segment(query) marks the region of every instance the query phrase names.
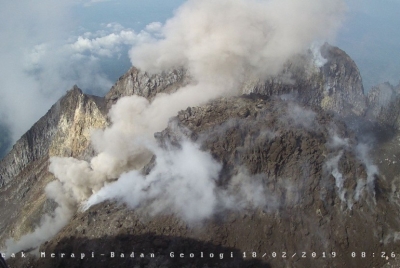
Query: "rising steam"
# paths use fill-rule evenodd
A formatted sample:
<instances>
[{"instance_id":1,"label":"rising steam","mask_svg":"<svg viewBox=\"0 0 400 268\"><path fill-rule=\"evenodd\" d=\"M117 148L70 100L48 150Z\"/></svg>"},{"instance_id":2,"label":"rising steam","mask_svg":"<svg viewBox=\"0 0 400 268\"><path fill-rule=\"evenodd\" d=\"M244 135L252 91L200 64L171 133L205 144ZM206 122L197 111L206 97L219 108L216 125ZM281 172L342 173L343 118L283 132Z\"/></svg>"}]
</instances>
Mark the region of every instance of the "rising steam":
<instances>
[{"instance_id":1,"label":"rising steam","mask_svg":"<svg viewBox=\"0 0 400 268\"><path fill-rule=\"evenodd\" d=\"M2 251L8 258L12 253L16 253L22 250L32 249L35 248L44 242L50 239L60 231L69 221L75 211L74 201L72 201L68 198L62 185L57 181L53 181L46 186L45 191L48 198L54 200L58 205L58 206L53 213L42 217L39 225L34 232L24 235L17 242L13 239L9 239L5 241L6 250Z\"/></svg>"},{"instance_id":2,"label":"rising steam","mask_svg":"<svg viewBox=\"0 0 400 268\"><path fill-rule=\"evenodd\" d=\"M166 149L162 149L158 147L153 147L153 152L156 157L156 165L147 176L142 175L141 173L135 170L122 174L119 180L104 187L98 192L90 197L85 206L87 208L93 205L107 200L114 199L120 200L128 204L131 208L135 208L144 203L151 203L149 206L151 214L166 213L175 213L188 222L209 218L213 213L217 203L217 199L215 194L217 181L221 167L208 153L202 151L194 144L185 140L179 149L170 146Z\"/></svg>"},{"instance_id":3,"label":"rising steam","mask_svg":"<svg viewBox=\"0 0 400 268\"><path fill-rule=\"evenodd\" d=\"M251 204L255 207L264 206L269 202L274 203L274 198L265 198L265 189L259 187L256 179L247 185L234 179L232 187L239 188L240 200L231 197L229 189L224 193L216 193L216 184L221 166L207 153L200 151L199 146L184 140L180 149L170 147L160 148L155 141L153 135L167 126L168 119L189 106L197 106L217 97L238 94L246 77L251 76L263 79L282 70L284 63L296 54L304 52L316 40L325 40L333 38L340 24L344 9L344 0L219 0L189 0L178 9L174 17L161 28L162 39L148 43L143 43L133 48L130 53L132 63L143 70L153 73L177 67L186 67L194 82L172 94L158 94L152 102L139 96L124 97L113 106L109 114L111 125L107 129L95 131L91 140L97 154L90 162L69 158L51 158L50 171L58 178L57 187L48 187L47 193L49 197L59 194L64 197L59 201L60 209L68 216L72 211L61 209L84 203L86 207L110 199L120 200L132 207L148 205L151 213L172 212L189 222L206 219L215 213L220 200L227 209L232 203ZM17 242L19 248L38 246L44 239L32 239L47 226L47 221L34 232ZM141 168L150 161L152 154L156 156L155 166L148 175L140 174ZM15 250L15 244L8 243L9 249ZM66 218L60 215L52 219ZM261 193L254 196L248 193Z\"/></svg>"},{"instance_id":4,"label":"rising steam","mask_svg":"<svg viewBox=\"0 0 400 268\"><path fill-rule=\"evenodd\" d=\"M296 0L272 0L268 1L252 0L223 0L219 1L207 0L202 1L194 0L189 0L176 12L175 17L169 20L162 29L163 39L154 43L148 43L137 46L130 51L131 60L133 64L147 71L158 72L171 68L184 66L188 68L198 82L205 82L229 84L243 80L250 75L256 75L263 78L267 75L273 75L280 71L284 63L295 55L311 47L314 40L327 40L333 38L340 23L344 8L343 1L327 0L323 1L313 0L300 1Z\"/></svg>"}]
</instances>

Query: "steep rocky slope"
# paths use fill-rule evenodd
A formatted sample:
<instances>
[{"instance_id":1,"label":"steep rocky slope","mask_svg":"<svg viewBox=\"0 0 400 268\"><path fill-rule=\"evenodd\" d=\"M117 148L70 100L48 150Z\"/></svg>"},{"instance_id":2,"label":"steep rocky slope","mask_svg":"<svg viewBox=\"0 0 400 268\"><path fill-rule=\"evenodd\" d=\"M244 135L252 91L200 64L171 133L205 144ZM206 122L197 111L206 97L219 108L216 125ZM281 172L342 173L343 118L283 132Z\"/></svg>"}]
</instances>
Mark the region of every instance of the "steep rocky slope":
<instances>
[{"instance_id":1,"label":"steep rocky slope","mask_svg":"<svg viewBox=\"0 0 400 268\"><path fill-rule=\"evenodd\" d=\"M321 107L326 110L333 111L343 116L355 114L356 115L363 115L366 110L366 103L367 99L364 93L361 76L355 62L343 51L326 43L321 48L321 56L325 59L326 63L320 67L315 62L315 55L310 51L304 55L299 55L285 65L285 69L279 74L264 80L260 80L249 76L243 83L241 91L244 94L256 93L267 96L276 95L287 95L306 105L316 107ZM137 95L152 99L158 92L174 92L179 88L189 83L191 79L187 70L179 69L164 72L160 74L150 75L133 67L124 75L123 75L105 96L108 108L115 103L120 98L124 96Z\"/></svg>"},{"instance_id":2,"label":"steep rocky slope","mask_svg":"<svg viewBox=\"0 0 400 268\"><path fill-rule=\"evenodd\" d=\"M0 238L3 240L9 236L18 237L32 230L39 221L42 214L54 208L47 202L44 193L44 187L55 178L48 171L48 160L52 155L65 156L84 157L91 154L90 143L90 129L106 127L106 113L104 99L86 95L75 85L65 96L52 106L48 113L43 117L15 144L10 152L0 163L0 181L2 186L0 190L0 205L2 209L2 217L0 223Z\"/></svg>"},{"instance_id":3,"label":"steep rocky slope","mask_svg":"<svg viewBox=\"0 0 400 268\"><path fill-rule=\"evenodd\" d=\"M368 186L368 167L366 161L355 154L356 137L346 130L345 124L334 119L333 115L319 110L309 110L291 102L251 95L247 97L216 100L202 107L194 107L181 112L162 133L156 135L161 144L171 143L179 147L180 140L188 136L194 141L199 142L204 150L210 151L215 158L224 164L218 187L230 189L236 183L232 178L245 169L250 176L242 176L240 183L251 179L265 187L263 192L270 200L265 206L257 209L240 211L232 210L216 216L199 227L191 227L168 213L162 216L150 217L145 210L134 212L123 206L112 203L98 205L79 215L50 242L41 247L41 251L51 254L82 252L89 256L93 252L107 255L103 258L85 259L79 262L69 258L52 261L45 259L39 260L40 267L79 267L87 265L97 266L109 259L111 252L128 255L134 252L154 253L157 257L153 259L146 255L144 259L119 258L110 260L116 267L124 267L135 264L139 267L198 267L206 264L213 267L267 267L337 267L351 266L374 267L383 265L386 260L381 258L370 259L352 258L351 252L391 252L399 249L391 240L398 221L397 217L387 217L396 213L397 207L387 203L386 185L378 177ZM197 254L201 252L224 253L226 260L178 258L170 258L170 252L189 254L193 252ZM338 172L343 174L343 190L337 187L339 178L334 177L328 163L339 156L337 163ZM293 258L271 257L274 252L298 255ZM252 252L257 252L258 258L250 262ZM358 197L359 185L366 186ZM243 252L247 252L248 258L241 259ZM301 258L302 251L307 253L307 258ZM333 138L337 141L347 139L346 143L334 142ZM234 251L234 260L227 257ZM332 137L332 131L336 131L338 137ZM295 111L304 114L292 113L293 106ZM311 257L313 252L317 254L316 258ZM338 254L334 259L332 252ZM239 191L233 187L231 191Z\"/></svg>"},{"instance_id":4,"label":"steep rocky slope","mask_svg":"<svg viewBox=\"0 0 400 268\"><path fill-rule=\"evenodd\" d=\"M333 111L341 116L356 115L360 116L364 114L366 110L366 99L359 71L354 61L343 51L326 43L321 48L321 56L326 62L316 64L315 57L311 51L306 55L302 55L287 64L286 69L279 75L271 78L265 81L250 81L246 83L243 93L256 93L269 96L276 95L288 94L307 106L320 107L328 111Z\"/></svg>"},{"instance_id":5,"label":"steep rocky slope","mask_svg":"<svg viewBox=\"0 0 400 268\"><path fill-rule=\"evenodd\" d=\"M21 137L13 147L11 151L0 163L0 185L7 183L27 167L30 163L50 155L71 156L78 156L82 154L84 149L89 145L89 139L90 133L87 131L91 128L100 128L105 126L105 119L106 113L104 99L94 96L84 95L78 87L74 86L62 99L52 106L48 113L43 117L26 133Z\"/></svg>"},{"instance_id":6,"label":"steep rocky slope","mask_svg":"<svg viewBox=\"0 0 400 268\"><path fill-rule=\"evenodd\" d=\"M127 96L136 95L145 97L149 99L153 99L157 93L163 92L166 93L174 92L179 88L189 83L190 77L186 69L178 69L157 74L151 75L141 71L134 67L132 67L128 72L121 77L105 96L108 109L122 97Z\"/></svg>"},{"instance_id":7,"label":"steep rocky slope","mask_svg":"<svg viewBox=\"0 0 400 268\"><path fill-rule=\"evenodd\" d=\"M400 111L400 86L395 87L387 83L383 83L372 88L368 93L368 105L369 103L368 116L370 118L375 119L380 123L396 129L400 129L400 117L399 119Z\"/></svg>"},{"instance_id":8,"label":"steep rocky slope","mask_svg":"<svg viewBox=\"0 0 400 268\"><path fill-rule=\"evenodd\" d=\"M385 162L378 163L385 154L399 151L396 132L387 136L387 127L394 126L395 116L386 123L385 105L379 106L372 92L368 98L364 95L360 74L354 62L340 49L325 44L320 52L328 61L321 66L313 62L312 51L289 62L281 74L263 81L251 78L243 82L242 92L247 96L218 99L199 107L191 107L181 112L171 120L167 129L154 135L161 145L171 144L179 148L181 140L187 138L198 144L223 166L217 187L239 194L241 180L261 184L270 203L263 207L227 210L198 226L190 226L169 213L151 218L144 209L133 211L124 206L108 201L97 205L84 212L77 211L68 225L54 238L41 246L40 251L51 253L103 253L107 255L81 260L67 258L11 259L10 263L16 267L81 267L109 265L117 267L266 267L342 267L346 264L362 267L379 267L388 261L384 258L352 258L351 252L361 253L400 252L398 238L398 178L394 175L398 168L388 169ZM54 209L55 204L46 200L43 189L55 177L47 171L49 156L70 156L82 159L90 159L94 152L90 145L90 130L108 125L107 112L120 98L134 94L151 99L159 92L173 92L191 81L190 75L183 69L150 75L132 67L115 85L104 98L88 96L75 87L70 91L14 145L13 149L0 163L0 202L2 209L0 221L0 242L11 236L18 237L34 228L44 213ZM172 258L168 255L174 253L224 253L224 260L205 258ZM156 258L109 258L110 251L117 252L155 253ZM369 154L360 145L367 141L364 130L372 130L374 145ZM157 159L153 158L143 172L150 172ZM377 176L371 169L376 163L381 171ZM257 252L257 259L249 258L251 252ZM272 252L277 252L279 257L273 259ZM287 252L287 258L281 257L283 251ZM300 257L304 250L308 258ZM240 258L247 251L247 259ZM338 255L334 259L330 252L334 252ZM233 260L227 257L233 251ZM383 123L374 125L371 121ZM315 250L317 257L311 255Z\"/></svg>"}]
</instances>

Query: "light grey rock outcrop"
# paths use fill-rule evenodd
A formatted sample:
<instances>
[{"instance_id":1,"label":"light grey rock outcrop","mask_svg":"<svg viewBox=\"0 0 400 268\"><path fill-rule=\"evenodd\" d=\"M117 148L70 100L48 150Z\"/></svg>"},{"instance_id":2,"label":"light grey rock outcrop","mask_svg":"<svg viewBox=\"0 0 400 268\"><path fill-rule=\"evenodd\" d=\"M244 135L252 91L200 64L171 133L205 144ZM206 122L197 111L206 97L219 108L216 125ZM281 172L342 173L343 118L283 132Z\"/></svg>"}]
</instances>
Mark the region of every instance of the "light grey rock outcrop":
<instances>
[{"instance_id":1,"label":"light grey rock outcrop","mask_svg":"<svg viewBox=\"0 0 400 268\"><path fill-rule=\"evenodd\" d=\"M395 87L388 83L384 83L374 87L369 91L368 96L368 110L367 117L377 121L381 124L383 124L396 129L400 129L400 90L399 86Z\"/></svg>"},{"instance_id":2,"label":"light grey rock outcrop","mask_svg":"<svg viewBox=\"0 0 400 268\"><path fill-rule=\"evenodd\" d=\"M342 50L336 47L329 46L327 43L321 49L321 55L329 61L322 68L324 83L324 98L321 102L321 107L327 110L333 110L342 115L350 115L352 114L362 116L365 114L367 107L367 101L364 92L361 75L354 61Z\"/></svg>"},{"instance_id":3,"label":"light grey rock outcrop","mask_svg":"<svg viewBox=\"0 0 400 268\"><path fill-rule=\"evenodd\" d=\"M321 48L321 56L326 59L326 63L321 66L317 66L314 61L312 51L305 55L300 55L288 62L283 72L276 76L270 78L265 81L251 81L246 84L243 93L255 93L269 96L274 95L281 95L288 94L304 104L315 107L320 107L328 111L332 111L342 116L355 115L360 116L364 115L367 107L366 99L359 70L353 60L342 50L325 43Z\"/></svg>"},{"instance_id":4,"label":"light grey rock outcrop","mask_svg":"<svg viewBox=\"0 0 400 268\"><path fill-rule=\"evenodd\" d=\"M51 107L49 111L20 138L6 157L0 161L0 206L0 248L5 240L11 236L18 239L22 235L32 231L38 225L43 214L48 213L54 210L54 204L47 200L44 189L48 183L56 178L48 171L49 158L53 156L85 158L93 152L90 145L90 133L93 128L103 128L107 125L106 114L106 107L104 98L86 95L75 85L70 91L55 104Z\"/></svg>"},{"instance_id":5,"label":"light grey rock outcrop","mask_svg":"<svg viewBox=\"0 0 400 268\"><path fill-rule=\"evenodd\" d=\"M45 157L57 155L60 156L78 156L89 144L89 129L93 127L104 127L106 124L106 112L104 99L83 94L81 90L75 85L67 94L51 107L49 111L22 136L16 143L11 150L0 162L0 186L10 181L22 171L31 163Z\"/></svg>"},{"instance_id":6,"label":"light grey rock outcrop","mask_svg":"<svg viewBox=\"0 0 400 268\"><path fill-rule=\"evenodd\" d=\"M342 50L325 44L320 52L327 62L322 65L315 65L312 52L298 56L286 65L281 74L261 81L249 78L243 85L242 92L250 95L218 99L198 107L192 107L178 113L165 131L155 134L160 142L179 142L177 133L188 131L190 139L202 144L202 149L211 153L223 166L219 187L226 187L241 165L253 176L262 176L264 185L276 195L283 209L273 214L260 210L228 215L208 222L204 234L193 232L172 215L146 219L125 207L103 202L85 212L76 212L71 221L55 238L41 246L50 252L84 252L94 246L96 252L137 248L152 253L156 247L159 257L174 262L168 257L169 252L187 249L201 251L206 240L205 249L209 250L211 244L221 245L230 251L241 252L251 249L260 252L272 247L298 253L300 249L309 252L319 248L327 252L337 250L346 255L346 262L336 264L336 259L305 259L304 267L315 265L342 266L349 263L354 266L376 267L384 261L381 257L371 261L351 258L347 253L353 251L381 252L391 247L380 241L390 239L391 226L386 223L398 208L388 199L393 197L384 183L376 178L373 185L377 195L362 197L370 203L354 202L352 211L344 205L334 177L326 166L327 159L339 155L337 166L345 182L340 190L346 189L347 198L355 200L358 182L367 180L368 166L350 149L357 145L357 139L333 113L344 116L363 116L367 109L367 100L364 95L360 74L354 62ZM112 88L104 98L86 96L76 86L59 101L19 140L7 157L0 162L0 182L6 185L0 189L0 207L6 207L0 215L0 243L10 235L17 238L33 229L44 213L51 211L52 205L45 199L44 186L55 178L48 170L49 156L72 156L78 158L90 158L90 129L106 127L108 109L123 96L137 95L152 99L160 92L172 92L191 82L188 71L181 69L150 75L132 67ZM332 126L344 144L339 148L329 148ZM48 267L56 267L50 258L37 261L47 263ZM385 117L381 106L372 115ZM70 267L84 265L69 258ZM297 260L291 259L287 266L295 266ZM176 122L182 129L175 133L174 126ZM293 187L283 187L286 182L292 183ZM371 97L370 103L375 103L378 97ZM94 262L102 258L93 258L91 265L96 266ZM37 263L36 267L46 267L44 263ZM360 243L362 238L369 243ZM120 260L115 258L115 267Z\"/></svg>"},{"instance_id":7,"label":"light grey rock outcrop","mask_svg":"<svg viewBox=\"0 0 400 268\"><path fill-rule=\"evenodd\" d=\"M303 104L315 107L321 107L325 110L334 112L342 116L355 115L364 115L367 107L367 101L365 96L360 73L354 61L342 50L326 43L321 48L321 56L326 59L326 63L322 66L317 66L312 52L302 55L298 55L286 64L284 70L277 75L263 80L256 78L249 77L243 82L241 93L246 94L254 93L268 96L277 95L290 95L295 98ZM191 79L188 71L182 68L151 75L136 68L132 67L127 73L120 78L105 97L108 109L120 98L125 96L136 95L145 97L152 100L157 93L164 92L166 93L175 91L191 82Z\"/></svg>"},{"instance_id":8,"label":"light grey rock outcrop","mask_svg":"<svg viewBox=\"0 0 400 268\"><path fill-rule=\"evenodd\" d=\"M132 67L127 73L120 77L116 83L105 96L108 109L120 98L126 96L136 95L152 99L157 93L164 92L166 93L175 91L179 88L189 83L190 78L186 69L177 69L156 74L151 75L136 68L137 67Z\"/></svg>"}]
</instances>

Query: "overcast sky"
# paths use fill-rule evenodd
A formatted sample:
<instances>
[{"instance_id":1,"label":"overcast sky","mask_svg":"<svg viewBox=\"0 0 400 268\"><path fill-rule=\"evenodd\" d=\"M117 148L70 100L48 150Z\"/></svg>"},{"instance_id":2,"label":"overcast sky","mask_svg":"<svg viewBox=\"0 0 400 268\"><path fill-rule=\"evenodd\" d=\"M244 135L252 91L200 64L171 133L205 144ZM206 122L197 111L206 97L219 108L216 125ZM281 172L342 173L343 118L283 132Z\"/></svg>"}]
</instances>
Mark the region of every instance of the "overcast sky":
<instances>
[{"instance_id":1,"label":"overcast sky","mask_svg":"<svg viewBox=\"0 0 400 268\"><path fill-rule=\"evenodd\" d=\"M177 7L185 1L181 0L44 0L20 0L18 1L3 1L0 11L0 71L2 75L0 81L0 113L1 123L6 124L12 131L14 140L18 139L27 129L45 113L56 100L75 84L87 92L102 96L112 85L130 66L128 50L139 42L157 37L157 32L166 19L170 18ZM400 8L400 0L347 0L348 8L345 22L339 32L335 44L346 51L356 62L361 70L366 90L375 84L387 81L397 85L400 75L400 17L397 13Z\"/></svg>"}]
</instances>

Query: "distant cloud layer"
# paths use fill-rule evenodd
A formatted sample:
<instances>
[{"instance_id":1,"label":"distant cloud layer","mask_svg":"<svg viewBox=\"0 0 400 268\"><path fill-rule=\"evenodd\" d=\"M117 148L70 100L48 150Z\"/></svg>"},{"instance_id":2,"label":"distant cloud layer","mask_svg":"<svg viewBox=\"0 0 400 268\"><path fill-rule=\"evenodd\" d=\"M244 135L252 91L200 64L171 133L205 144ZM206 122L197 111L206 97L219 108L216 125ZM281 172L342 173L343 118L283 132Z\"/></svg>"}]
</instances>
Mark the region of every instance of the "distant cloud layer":
<instances>
[{"instance_id":1,"label":"distant cloud layer","mask_svg":"<svg viewBox=\"0 0 400 268\"><path fill-rule=\"evenodd\" d=\"M115 61L122 57L126 57L128 49L138 42L143 42L151 38L151 34L143 31L138 33L117 23L102 24L97 32L91 32L80 29L71 12L72 8L89 2L72 0L50 1L52 0L36 1L23 0L16 2L9 1L3 4L0 13L0 35L2 39L0 46L0 71L2 75L0 82L0 92L2 96L0 100L0 123L5 125L11 130L13 143L36 122L50 107L60 97L75 84L90 93L100 95L104 94L113 84L105 70L106 61ZM154 34L157 24L148 27Z\"/></svg>"},{"instance_id":2,"label":"distant cloud layer","mask_svg":"<svg viewBox=\"0 0 400 268\"><path fill-rule=\"evenodd\" d=\"M126 29L121 25L117 23L110 23L105 25L104 29L94 33L87 32L77 38L78 39L69 46L74 52L81 53L89 52L93 55L100 56L111 57L115 54L121 52L121 46L126 45L132 46L138 42L142 42L147 41L151 39L151 35L147 32L143 31L139 33L135 33L132 29ZM157 23L153 23L147 27L152 31L157 30L156 27Z\"/></svg>"},{"instance_id":3,"label":"distant cloud layer","mask_svg":"<svg viewBox=\"0 0 400 268\"><path fill-rule=\"evenodd\" d=\"M72 24L68 22L69 14L68 12L71 2L63 0L59 1L44 0L42 1L7 1L3 3L0 12L0 34L1 38L0 47L0 71L2 75L0 82L0 93L2 97L0 100L0 117L3 122L11 128L13 134L14 140L20 136L31 125L40 117L59 96L60 92L56 93L48 89L42 88L38 79L26 70L26 58L33 46L44 43L48 43L65 38L64 33L68 32L69 28Z\"/></svg>"}]
</instances>

